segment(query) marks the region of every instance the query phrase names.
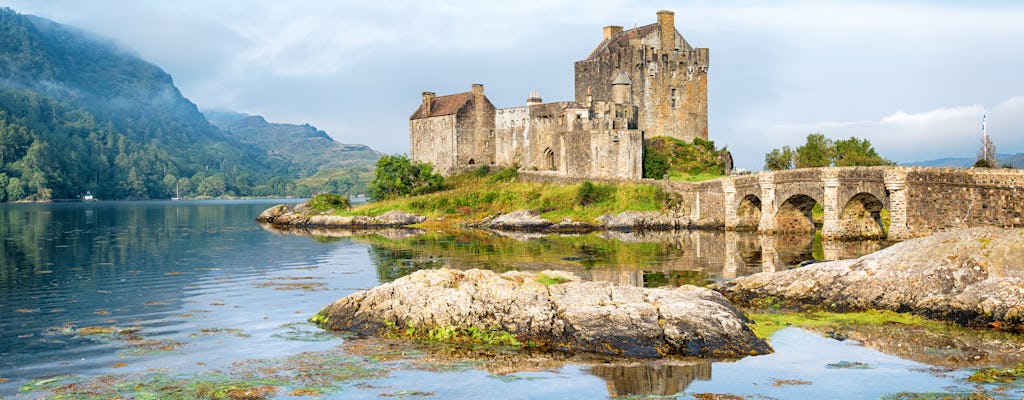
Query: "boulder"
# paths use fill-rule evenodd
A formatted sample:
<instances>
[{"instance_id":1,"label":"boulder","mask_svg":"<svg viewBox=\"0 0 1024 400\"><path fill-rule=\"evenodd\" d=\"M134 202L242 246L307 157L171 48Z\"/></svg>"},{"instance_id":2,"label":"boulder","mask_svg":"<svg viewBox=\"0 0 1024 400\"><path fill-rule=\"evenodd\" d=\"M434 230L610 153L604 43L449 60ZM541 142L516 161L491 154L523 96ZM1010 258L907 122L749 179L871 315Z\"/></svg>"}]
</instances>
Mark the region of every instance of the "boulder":
<instances>
[{"instance_id":1,"label":"boulder","mask_svg":"<svg viewBox=\"0 0 1024 400\"><path fill-rule=\"evenodd\" d=\"M501 230L514 230L537 231L544 230L552 225L552 222L540 217L539 214L531 210L520 210L501 215L481 223L479 227Z\"/></svg>"},{"instance_id":2,"label":"boulder","mask_svg":"<svg viewBox=\"0 0 1024 400\"><path fill-rule=\"evenodd\" d=\"M426 217L398 210L389 211L379 216L372 217L364 216L343 216L331 215L327 212L317 212L307 207L304 202L292 208L285 204L276 205L262 212L257 218L257 222L279 226L329 228L363 228L386 227L398 227L420 223L425 221Z\"/></svg>"},{"instance_id":3,"label":"boulder","mask_svg":"<svg viewBox=\"0 0 1024 400\"><path fill-rule=\"evenodd\" d=\"M788 305L808 306L839 310L881 309L914 313L936 319L951 320L968 326L990 323L1018 325L1024 323L1024 229L973 228L909 240L857 259L817 263L788 271L755 274L724 284L720 289L728 297L740 303L750 303L769 298L782 301Z\"/></svg>"},{"instance_id":4,"label":"boulder","mask_svg":"<svg viewBox=\"0 0 1024 400\"><path fill-rule=\"evenodd\" d=\"M598 221L602 223L606 229L619 230L669 230L686 229L690 224L690 218L683 216L679 216L669 215L653 211L625 211L616 215L608 214L598 217Z\"/></svg>"},{"instance_id":5,"label":"boulder","mask_svg":"<svg viewBox=\"0 0 1024 400\"><path fill-rule=\"evenodd\" d=\"M747 325L749 321L720 294L711 290L694 286L652 289L618 285L608 282L583 282L570 273L556 271L495 273L491 271L438 269L420 271L372 289L354 293L327 306L310 320L326 329L375 334L411 326L424 329L453 327L502 330L511 333L522 342L531 342L548 349L591 352L641 357L659 357L669 355L712 357L739 357L771 352L767 343L754 335Z\"/></svg>"}]
</instances>

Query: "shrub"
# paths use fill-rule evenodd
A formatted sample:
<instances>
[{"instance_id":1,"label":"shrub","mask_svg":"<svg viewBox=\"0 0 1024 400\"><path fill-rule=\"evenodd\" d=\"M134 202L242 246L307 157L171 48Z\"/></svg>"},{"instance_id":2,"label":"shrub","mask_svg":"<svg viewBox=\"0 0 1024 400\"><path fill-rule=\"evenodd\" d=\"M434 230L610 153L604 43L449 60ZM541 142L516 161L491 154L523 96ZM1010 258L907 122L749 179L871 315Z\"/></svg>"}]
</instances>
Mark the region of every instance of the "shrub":
<instances>
[{"instance_id":1,"label":"shrub","mask_svg":"<svg viewBox=\"0 0 1024 400\"><path fill-rule=\"evenodd\" d=\"M596 185L588 181L584 181L577 189L576 201L580 206L584 206L605 201L609 199L614 195L615 187L611 185Z\"/></svg>"},{"instance_id":2,"label":"shrub","mask_svg":"<svg viewBox=\"0 0 1024 400\"><path fill-rule=\"evenodd\" d=\"M489 177L488 181L491 183L509 182L517 180L519 176L518 171L518 166L513 167L505 168L498 171Z\"/></svg>"},{"instance_id":3,"label":"shrub","mask_svg":"<svg viewBox=\"0 0 1024 400\"><path fill-rule=\"evenodd\" d=\"M435 192L443 189L444 178L433 172L433 167L427 163L412 163L406 155L396 155L394 156L385 156L378 160L374 174L374 178L370 185L370 195L377 200L383 200L412 195L417 195Z\"/></svg>"},{"instance_id":4,"label":"shrub","mask_svg":"<svg viewBox=\"0 0 1024 400\"><path fill-rule=\"evenodd\" d=\"M315 210L322 211L333 209L346 209L350 208L350 202L347 197L335 194L318 194L312 198L307 202L307 206Z\"/></svg>"}]
</instances>

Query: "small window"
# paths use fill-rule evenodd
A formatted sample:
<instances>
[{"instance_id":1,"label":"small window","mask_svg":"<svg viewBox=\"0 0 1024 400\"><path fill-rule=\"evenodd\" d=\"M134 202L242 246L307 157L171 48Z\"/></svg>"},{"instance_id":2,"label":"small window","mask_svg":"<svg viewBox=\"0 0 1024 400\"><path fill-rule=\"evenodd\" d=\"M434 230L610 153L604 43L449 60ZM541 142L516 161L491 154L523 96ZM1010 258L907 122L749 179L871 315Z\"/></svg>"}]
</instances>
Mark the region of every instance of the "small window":
<instances>
[{"instance_id":1,"label":"small window","mask_svg":"<svg viewBox=\"0 0 1024 400\"><path fill-rule=\"evenodd\" d=\"M475 160L474 159L470 159L468 162L469 165L473 165L475 164Z\"/></svg>"}]
</instances>

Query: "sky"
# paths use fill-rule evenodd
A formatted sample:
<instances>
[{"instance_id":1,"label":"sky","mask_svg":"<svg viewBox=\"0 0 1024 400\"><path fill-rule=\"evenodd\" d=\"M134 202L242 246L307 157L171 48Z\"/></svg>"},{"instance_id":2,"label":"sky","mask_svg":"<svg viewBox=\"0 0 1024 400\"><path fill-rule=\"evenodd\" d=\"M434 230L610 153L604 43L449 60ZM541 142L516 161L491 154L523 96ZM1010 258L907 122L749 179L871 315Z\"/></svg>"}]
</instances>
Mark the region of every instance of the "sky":
<instances>
[{"instance_id":1,"label":"sky","mask_svg":"<svg viewBox=\"0 0 1024 400\"><path fill-rule=\"evenodd\" d=\"M710 48L709 91L709 138L732 152L738 168L762 170L765 154L776 147L801 145L809 133L820 132L831 138L868 138L883 157L902 163L946 157L975 157L980 146L982 116L987 114L987 130L999 153L1024 153L1024 5L1014 1L852 1L462 0L449 1L203 0L0 0L1 6L83 28L119 42L170 73L182 93L202 109L230 110L265 116L271 122L313 124L341 142L365 144L389 154L408 153L408 119L427 90L441 95L468 91L472 83L483 83L488 98L498 107L522 106L530 91L539 91L545 102L573 99L573 62L583 59L600 42L603 25L640 26L656 22L657 10L674 10L677 28L692 46Z\"/></svg>"}]
</instances>

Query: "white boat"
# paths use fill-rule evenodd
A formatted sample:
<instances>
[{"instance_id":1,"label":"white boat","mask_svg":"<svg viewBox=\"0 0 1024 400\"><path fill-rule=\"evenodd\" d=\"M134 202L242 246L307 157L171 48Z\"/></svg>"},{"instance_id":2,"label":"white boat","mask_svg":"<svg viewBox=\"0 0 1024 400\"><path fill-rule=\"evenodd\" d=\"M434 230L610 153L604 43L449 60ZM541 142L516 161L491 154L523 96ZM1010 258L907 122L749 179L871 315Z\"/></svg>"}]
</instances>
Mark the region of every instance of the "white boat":
<instances>
[{"instance_id":1,"label":"white boat","mask_svg":"<svg viewBox=\"0 0 1024 400\"><path fill-rule=\"evenodd\" d=\"M176 185L176 192L175 196L170 199L172 201L179 201L180 199L179 188L177 184Z\"/></svg>"},{"instance_id":2,"label":"white boat","mask_svg":"<svg viewBox=\"0 0 1024 400\"><path fill-rule=\"evenodd\" d=\"M82 198L83 201L97 201L93 195L92 196L91 192L87 191L86 194L83 195Z\"/></svg>"}]
</instances>

